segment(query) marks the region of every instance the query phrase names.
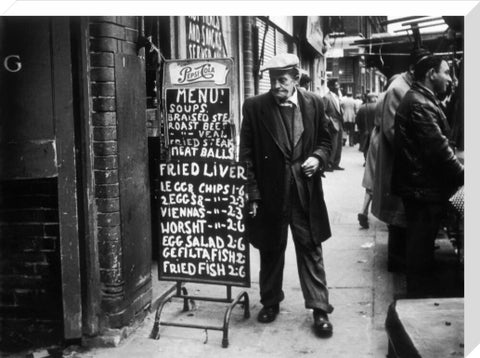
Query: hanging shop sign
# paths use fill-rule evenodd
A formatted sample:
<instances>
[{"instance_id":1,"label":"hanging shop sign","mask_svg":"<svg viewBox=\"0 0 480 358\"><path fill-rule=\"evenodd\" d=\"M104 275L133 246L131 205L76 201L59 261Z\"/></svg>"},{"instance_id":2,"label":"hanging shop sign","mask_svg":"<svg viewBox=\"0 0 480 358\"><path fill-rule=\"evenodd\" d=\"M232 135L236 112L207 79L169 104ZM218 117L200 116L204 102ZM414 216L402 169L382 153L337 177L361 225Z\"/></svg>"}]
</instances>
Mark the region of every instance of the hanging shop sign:
<instances>
[{"instance_id":1,"label":"hanging shop sign","mask_svg":"<svg viewBox=\"0 0 480 358\"><path fill-rule=\"evenodd\" d=\"M187 47L187 52L188 58L220 58L225 56L224 49L224 40L222 30L221 16L187 16L186 21Z\"/></svg>"},{"instance_id":2,"label":"hanging shop sign","mask_svg":"<svg viewBox=\"0 0 480 358\"><path fill-rule=\"evenodd\" d=\"M246 171L244 164L235 162L234 123L231 115L233 63L232 59L166 61L163 91L166 146L169 154L167 161L160 164L159 212L160 216L160 239L159 280L188 281L250 287L249 262L249 247L245 240L245 229L244 222Z\"/></svg>"}]
</instances>

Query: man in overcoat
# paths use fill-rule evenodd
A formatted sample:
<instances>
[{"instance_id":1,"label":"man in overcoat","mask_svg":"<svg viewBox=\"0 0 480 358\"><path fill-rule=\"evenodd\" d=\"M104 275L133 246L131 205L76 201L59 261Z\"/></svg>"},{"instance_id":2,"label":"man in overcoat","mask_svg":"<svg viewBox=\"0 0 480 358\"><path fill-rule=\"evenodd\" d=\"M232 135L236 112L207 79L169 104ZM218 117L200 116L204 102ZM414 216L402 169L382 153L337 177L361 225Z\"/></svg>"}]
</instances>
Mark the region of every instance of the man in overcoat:
<instances>
[{"instance_id":1,"label":"man in overcoat","mask_svg":"<svg viewBox=\"0 0 480 358\"><path fill-rule=\"evenodd\" d=\"M279 312L279 304L284 298L282 284L288 225L291 230L295 247L300 283L307 309L313 309L314 327L319 335L328 335L332 334L332 326L327 316L333 309L329 301L321 243L331 236L327 211L323 196L322 182L321 178L331 150L331 140L321 98L313 93L295 87L299 78L299 58L291 53L274 56L263 68L269 71L271 90L267 93L246 99L243 106L243 119L240 144L240 159L247 163L249 205L250 215L246 223L250 243L260 251L260 296L263 307L258 314L258 321L265 323L272 322Z\"/></svg>"},{"instance_id":2,"label":"man in overcoat","mask_svg":"<svg viewBox=\"0 0 480 358\"><path fill-rule=\"evenodd\" d=\"M326 117L329 121L329 130L331 134L332 142L332 148L327 169L328 171L339 170L345 170L340 165L343 143L343 130L344 132L343 114L340 97L340 87L338 79L335 78L328 80L327 85L329 91L323 98L325 109L325 113Z\"/></svg>"}]
</instances>

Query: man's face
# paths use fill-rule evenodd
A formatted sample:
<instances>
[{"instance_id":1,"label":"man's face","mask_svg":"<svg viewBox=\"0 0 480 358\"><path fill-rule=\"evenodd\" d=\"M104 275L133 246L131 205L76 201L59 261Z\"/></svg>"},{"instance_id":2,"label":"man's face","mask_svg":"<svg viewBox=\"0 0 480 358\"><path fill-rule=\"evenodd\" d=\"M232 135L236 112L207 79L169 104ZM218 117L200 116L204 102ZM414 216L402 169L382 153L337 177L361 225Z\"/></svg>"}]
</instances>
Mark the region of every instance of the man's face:
<instances>
[{"instance_id":1,"label":"man's face","mask_svg":"<svg viewBox=\"0 0 480 358\"><path fill-rule=\"evenodd\" d=\"M446 61L442 61L440 67L438 71L433 71L431 79L434 87L434 91L437 93L442 94L446 93L448 87L452 81L451 77L450 76L450 70L448 65Z\"/></svg>"},{"instance_id":2,"label":"man's face","mask_svg":"<svg viewBox=\"0 0 480 358\"><path fill-rule=\"evenodd\" d=\"M340 87L340 86L339 82L336 82L332 84L330 88L329 86L329 90L334 93L338 95Z\"/></svg>"},{"instance_id":3,"label":"man's face","mask_svg":"<svg viewBox=\"0 0 480 358\"><path fill-rule=\"evenodd\" d=\"M271 92L278 100L283 101L285 100L293 94L297 81L290 72L284 71L269 71L270 80L271 88Z\"/></svg>"}]
</instances>

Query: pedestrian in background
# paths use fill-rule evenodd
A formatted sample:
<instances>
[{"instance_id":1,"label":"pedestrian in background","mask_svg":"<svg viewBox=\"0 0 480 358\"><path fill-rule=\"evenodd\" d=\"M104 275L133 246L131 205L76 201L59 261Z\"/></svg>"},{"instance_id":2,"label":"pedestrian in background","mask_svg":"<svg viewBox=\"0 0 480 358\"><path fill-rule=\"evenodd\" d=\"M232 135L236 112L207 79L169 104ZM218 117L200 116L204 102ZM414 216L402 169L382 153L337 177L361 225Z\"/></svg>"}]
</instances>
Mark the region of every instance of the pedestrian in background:
<instances>
[{"instance_id":1,"label":"pedestrian in background","mask_svg":"<svg viewBox=\"0 0 480 358\"><path fill-rule=\"evenodd\" d=\"M300 79L298 85L299 86L306 90L309 90L310 88L311 78L309 74L306 70L301 69L300 72Z\"/></svg>"},{"instance_id":2,"label":"pedestrian in background","mask_svg":"<svg viewBox=\"0 0 480 358\"><path fill-rule=\"evenodd\" d=\"M332 149L326 171L341 170L345 170L340 165L343 143L343 115L340 103L341 94L338 79L334 78L327 81L327 86L329 91L323 98L325 109L325 115L329 122L329 128L331 136Z\"/></svg>"},{"instance_id":3,"label":"pedestrian in background","mask_svg":"<svg viewBox=\"0 0 480 358\"><path fill-rule=\"evenodd\" d=\"M362 186L365 190L364 199L361 211L357 216L360 226L365 229L369 229L369 222L368 215L369 209L372 199L375 174L375 166L378 149L380 124L382 111L384 92L382 92L378 97L378 101L372 102L374 106L374 119L373 128L371 132L365 162L364 174L362 180Z\"/></svg>"},{"instance_id":4,"label":"pedestrian in background","mask_svg":"<svg viewBox=\"0 0 480 358\"><path fill-rule=\"evenodd\" d=\"M380 220L387 224L388 232L388 271L399 271L403 270L405 266L406 234L406 222L405 213L402 200L391 192L391 184L393 160L393 155L394 127L396 111L401 100L413 83L413 76L414 66L417 61L429 52L424 49L421 48L412 50L409 60L409 66L408 70L400 74L390 85L385 93L380 124L379 139L379 144L375 169L375 179L373 188L372 205L372 214Z\"/></svg>"},{"instance_id":5,"label":"pedestrian in background","mask_svg":"<svg viewBox=\"0 0 480 358\"><path fill-rule=\"evenodd\" d=\"M376 103L378 95L374 93L369 93L367 96L367 102L361 106L355 118L355 123L358 129L359 133L359 150L363 153L365 161L366 160L368 148L369 148L370 136L374 126L375 119L375 115Z\"/></svg>"},{"instance_id":6,"label":"pedestrian in background","mask_svg":"<svg viewBox=\"0 0 480 358\"><path fill-rule=\"evenodd\" d=\"M409 297L422 297L427 287L431 284L434 259L434 244L439 228L441 218L449 198L464 182L464 167L457 158L449 144L450 128L438 97L445 94L451 81L448 63L440 57L429 55L417 61L415 68L415 82L402 100L397 110L395 119L394 155L392 182L392 191L402 198L406 213L407 229L406 261L407 291Z\"/></svg>"},{"instance_id":7,"label":"pedestrian in background","mask_svg":"<svg viewBox=\"0 0 480 358\"><path fill-rule=\"evenodd\" d=\"M363 98L364 96L361 94L357 94L355 100L355 107L354 105L355 116L356 116L360 108L363 104L364 103ZM353 133L354 145L355 145L359 143L359 137L358 128L355 124L354 129L354 135Z\"/></svg>"},{"instance_id":8,"label":"pedestrian in background","mask_svg":"<svg viewBox=\"0 0 480 358\"><path fill-rule=\"evenodd\" d=\"M368 212L372 200L376 169L377 156L379 144L380 130L380 124L382 119L383 111L384 98L386 91L391 84L398 76L398 74L392 76L389 80L383 92L379 95L375 102L374 125L370 136L365 165L364 175L362 179L362 187L365 188L365 192L364 199L361 211L357 216L360 226L367 229L369 228Z\"/></svg>"},{"instance_id":9,"label":"pedestrian in background","mask_svg":"<svg viewBox=\"0 0 480 358\"><path fill-rule=\"evenodd\" d=\"M355 107L354 105L355 116L358 112L358 111L363 103L364 103L362 99L363 96L361 94L357 94L355 100Z\"/></svg>"},{"instance_id":10,"label":"pedestrian in background","mask_svg":"<svg viewBox=\"0 0 480 358\"><path fill-rule=\"evenodd\" d=\"M267 323L274 321L279 312L281 302L284 298L282 285L285 256L289 225L291 230L295 247L300 284L307 309L313 309L314 328L319 335L330 336L333 328L328 316L333 310L329 297L323 260L322 242L331 236L329 221L322 188L322 173L327 164L331 149L331 139L321 97L297 87L299 76L299 58L292 54L281 54L272 58L262 70L269 70L271 89L267 93L246 99L243 106L243 118L240 143L240 159L247 163L247 190L250 215L246 222L250 243L260 251L260 275L259 282L262 307L257 316L258 322Z\"/></svg>"},{"instance_id":11,"label":"pedestrian in background","mask_svg":"<svg viewBox=\"0 0 480 358\"><path fill-rule=\"evenodd\" d=\"M347 92L347 95L342 98L340 104L343 117L344 128L347 135L349 146L354 146L355 118L355 101L352 96L352 92Z\"/></svg>"}]
</instances>

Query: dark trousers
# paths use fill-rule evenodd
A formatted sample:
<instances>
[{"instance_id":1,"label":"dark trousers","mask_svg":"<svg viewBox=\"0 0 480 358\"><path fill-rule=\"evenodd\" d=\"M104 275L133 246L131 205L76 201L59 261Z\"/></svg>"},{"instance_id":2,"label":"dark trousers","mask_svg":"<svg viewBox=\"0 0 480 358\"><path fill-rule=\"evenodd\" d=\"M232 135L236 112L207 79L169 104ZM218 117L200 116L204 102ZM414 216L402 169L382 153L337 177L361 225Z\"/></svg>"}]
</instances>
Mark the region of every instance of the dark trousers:
<instances>
[{"instance_id":1,"label":"dark trousers","mask_svg":"<svg viewBox=\"0 0 480 358\"><path fill-rule=\"evenodd\" d=\"M285 260L285 252L287 244L288 226L290 225L295 246L298 272L302 291L304 298L306 308L321 309L328 313L332 312L333 308L329 303L328 292L325 272L324 268L322 247L314 244L311 237L309 221L307 213L301 207L296 187L292 185L290 191L290 199L285 206L281 237L279 239L282 244L277 250L260 250L260 289L261 303L265 306L269 306L280 303L284 298L284 293L282 288L283 280L283 272Z\"/></svg>"},{"instance_id":2,"label":"dark trousers","mask_svg":"<svg viewBox=\"0 0 480 358\"><path fill-rule=\"evenodd\" d=\"M407 233L405 228L390 224L388 227L388 271L394 272L397 271L404 271L406 266L406 253L407 239L406 237Z\"/></svg>"},{"instance_id":3,"label":"dark trousers","mask_svg":"<svg viewBox=\"0 0 480 358\"><path fill-rule=\"evenodd\" d=\"M445 206L440 203L426 203L413 200L404 200L407 223L406 269L407 277L407 292L410 297L421 297L429 294L431 290L435 285L435 276L433 271L434 265L434 256L435 240L437 236L442 216Z\"/></svg>"},{"instance_id":4,"label":"dark trousers","mask_svg":"<svg viewBox=\"0 0 480 358\"><path fill-rule=\"evenodd\" d=\"M343 129L340 125L340 127L338 131L330 130L331 134L332 149L329 160L329 164L334 168L339 166L341 159L342 150L343 144Z\"/></svg>"},{"instance_id":5,"label":"dark trousers","mask_svg":"<svg viewBox=\"0 0 480 358\"><path fill-rule=\"evenodd\" d=\"M345 122L344 125L345 132L347 133L348 137L349 146L351 146L355 145L355 141L354 137L355 131L355 123L351 122Z\"/></svg>"}]
</instances>

